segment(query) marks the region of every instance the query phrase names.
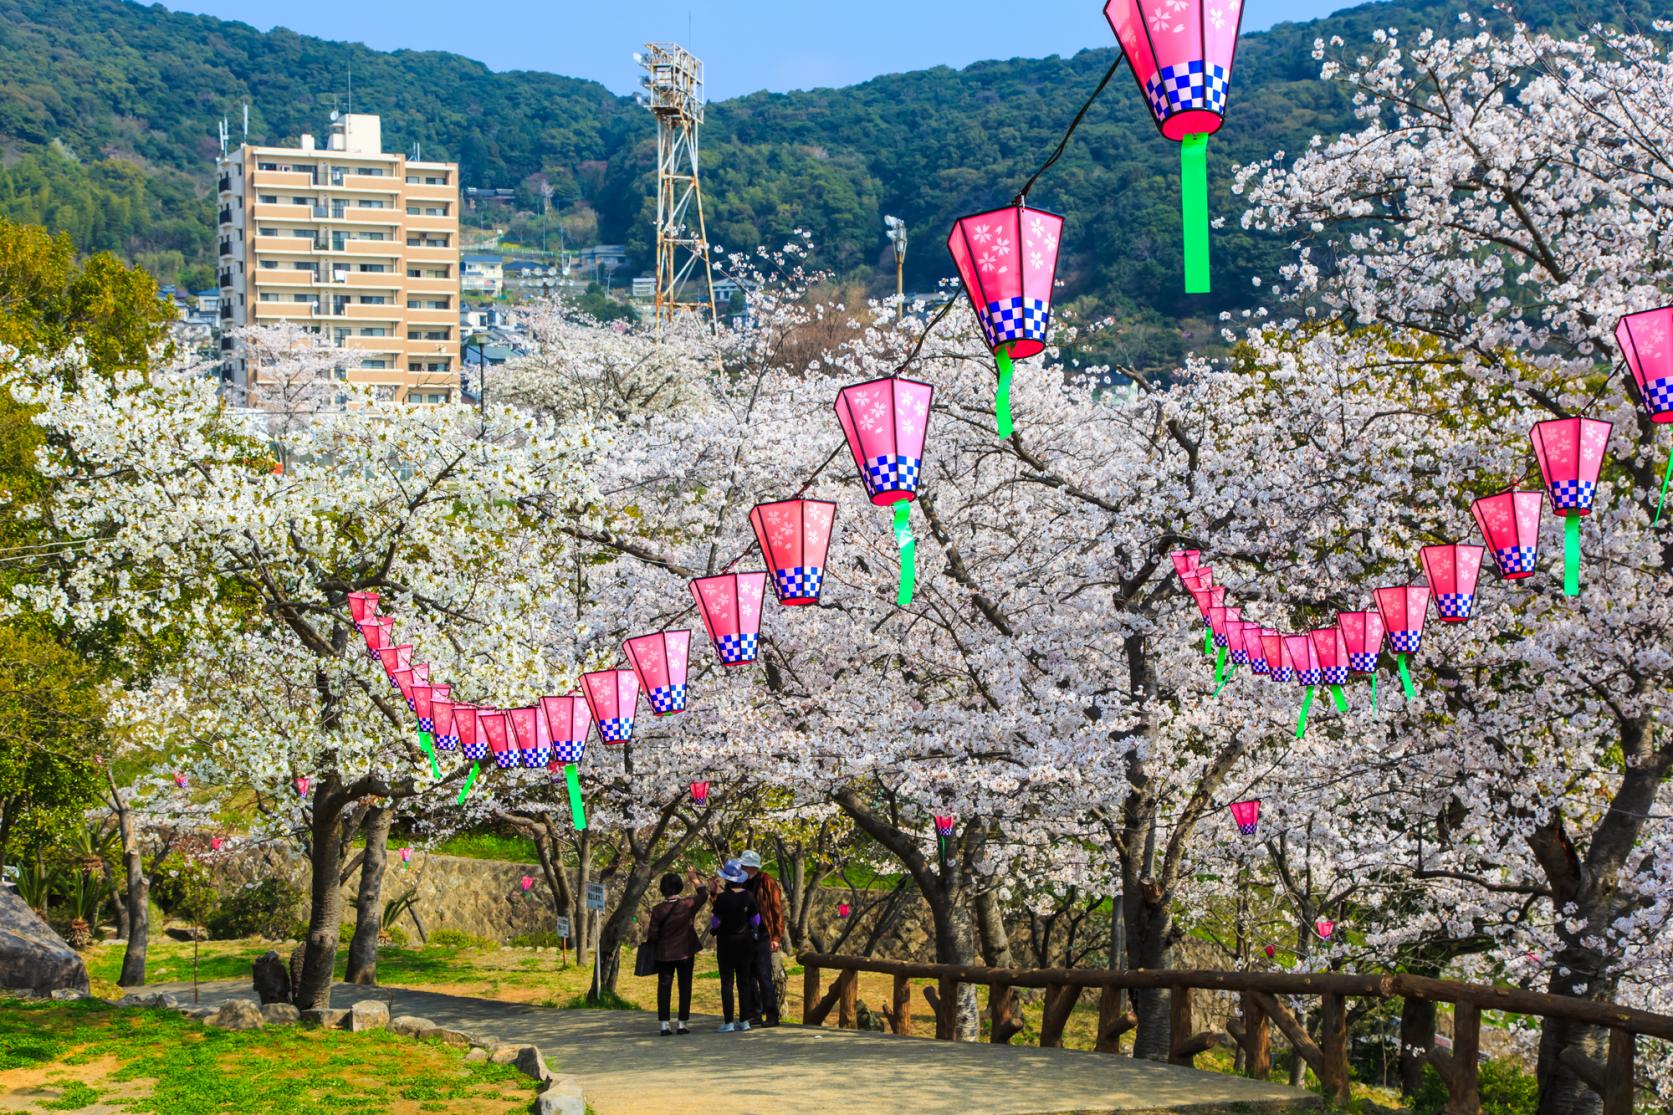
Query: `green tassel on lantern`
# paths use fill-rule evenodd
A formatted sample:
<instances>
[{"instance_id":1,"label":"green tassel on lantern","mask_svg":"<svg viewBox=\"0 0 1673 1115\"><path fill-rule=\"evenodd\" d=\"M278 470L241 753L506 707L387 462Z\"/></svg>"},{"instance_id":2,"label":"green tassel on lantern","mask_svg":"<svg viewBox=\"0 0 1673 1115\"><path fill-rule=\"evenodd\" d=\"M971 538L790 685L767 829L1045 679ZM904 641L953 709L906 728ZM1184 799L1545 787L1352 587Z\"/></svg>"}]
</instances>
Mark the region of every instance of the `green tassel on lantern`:
<instances>
[{"instance_id":1,"label":"green tassel on lantern","mask_svg":"<svg viewBox=\"0 0 1673 1115\"><path fill-rule=\"evenodd\" d=\"M1580 539L1580 528L1581 518L1578 510L1569 510L1565 516L1564 579L1564 593L1570 597L1579 596L1579 569L1581 560Z\"/></svg>"},{"instance_id":2,"label":"green tassel on lantern","mask_svg":"<svg viewBox=\"0 0 1673 1115\"><path fill-rule=\"evenodd\" d=\"M897 605L903 607L910 605L915 587L915 540L909 521L911 501L903 500L894 504L893 530L900 557L899 587L897 594Z\"/></svg>"},{"instance_id":3,"label":"green tassel on lantern","mask_svg":"<svg viewBox=\"0 0 1673 1115\"><path fill-rule=\"evenodd\" d=\"M1348 711L1348 703L1344 692L1341 686L1337 684L1333 684L1329 686L1334 703L1338 711L1344 713Z\"/></svg>"},{"instance_id":4,"label":"green tassel on lantern","mask_svg":"<svg viewBox=\"0 0 1673 1115\"><path fill-rule=\"evenodd\" d=\"M1005 343L993 351L998 371L998 381L995 399L996 428L999 437L1008 438L1012 435L1013 426L1010 404L1010 388L1014 367L1009 354L1009 343Z\"/></svg>"},{"instance_id":5,"label":"green tassel on lantern","mask_svg":"<svg viewBox=\"0 0 1673 1115\"><path fill-rule=\"evenodd\" d=\"M1204 650L1205 656L1214 657L1214 649L1212 639L1211 631L1205 627L1204 632Z\"/></svg>"},{"instance_id":6,"label":"green tassel on lantern","mask_svg":"<svg viewBox=\"0 0 1673 1115\"><path fill-rule=\"evenodd\" d=\"M586 829L586 819L583 806L577 764L567 762L564 767L573 827L578 832Z\"/></svg>"},{"instance_id":7,"label":"green tassel on lantern","mask_svg":"<svg viewBox=\"0 0 1673 1115\"><path fill-rule=\"evenodd\" d=\"M1408 701L1414 700L1416 695L1406 660L1406 654L1396 654L1397 665L1405 696Z\"/></svg>"},{"instance_id":8,"label":"green tassel on lantern","mask_svg":"<svg viewBox=\"0 0 1673 1115\"><path fill-rule=\"evenodd\" d=\"M441 773L432 735L428 731L418 730L418 740L424 752L429 758L433 780L440 781Z\"/></svg>"},{"instance_id":9,"label":"green tassel on lantern","mask_svg":"<svg viewBox=\"0 0 1673 1115\"><path fill-rule=\"evenodd\" d=\"M1315 694L1315 686L1310 685L1305 688L1304 700L1301 707L1295 733L1296 738L1300 739L1304 736L1308 716Z\"/></svg>"},{"instance_id":10,"label":"green tassel on lantern","mask_svg":"<svg viewBox=\"0 0 1673 1115\"><path fill-rule=\"evenodd\" d=\"M1215 682L1217 693L1225 678L1225 670L1227 659L1227 647L1217 647L1216 651Z\"/></svg>"},{"instance_id":11,"label":"green tassel on lantern","mask_svg":"<svg viewBox=\"0 0 1673 1115\"><path fill-rule=\"evenodd\" d=\"M1212 695L1217 698L1220 692L1235 673L1236 665L1232 664L1226 672L1223 680L1219 681Z\"/></svg>"},{"instance_id":12,"label":"green tassel on lantern","mask_svg":"<svg viewBox=\"0 0 1673 1115\"><path fill-rule=\"evenodd\" d=\"M1206 133L1185 136L1181 143L1181 188L1185 286L1186 294L1210 293L1209 212L1206 167Z\"/></svg>"},{"instance_id":13,"label":"green tassel on lantern","mask_svg":"<svg viewBox=\"0 0 1673 1115\"><path fill-rule=\"evenodd\" d=\"M473 761L471 769L457 799L457 804L461 805L465 802L472 790L478 778L480 770L480 764Z\"/></svg>"},{"instance_id":14,"label":"green tassel on lantern","mask_svg":"<svg viewBox=\"0 0 1673 1115\"><path fill-rule=\"evenodd\" d=\"M1658 524L1664 507L1670 481L1673 481L1673 454L1670 454L1653 523Z\"/></svg>"},{"instance_id":15,"label":"green tassel on lantern","mask_svg":"<svg viewBox=\"0 0 1673 1115\"><path fill-rule=\"evenodd\" d=\"M1376 674L1373 672L1370 677L1370 703L1373 713L1377 708L1377 681Z\"/></svg>"}]
</instances>

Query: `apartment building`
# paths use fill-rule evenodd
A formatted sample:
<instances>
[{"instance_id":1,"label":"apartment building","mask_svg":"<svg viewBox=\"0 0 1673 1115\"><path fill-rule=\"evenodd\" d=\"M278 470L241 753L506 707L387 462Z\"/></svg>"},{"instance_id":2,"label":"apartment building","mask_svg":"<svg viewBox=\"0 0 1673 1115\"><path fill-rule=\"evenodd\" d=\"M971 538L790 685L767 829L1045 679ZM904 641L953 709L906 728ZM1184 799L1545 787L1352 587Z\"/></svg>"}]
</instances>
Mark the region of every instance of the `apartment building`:
<instances>
[{"instance_id":1,"label":"apartment building","mask_svg":"<svg viewBox=\"0 0 1673 1115\"><path fill-rule=\"evenodd\" d=\"M293 321L344 349L343 376L350 381L375 385L381 397L436 404L458 400L460 261L458 164L420 161L381 151L381 121L377 115L347 114L335 120L324 148L304 134L295 148L243 145L221 159L218 165L220 318L222 328ZM222 334L226 381L239 388L260 380L260 368L248 368L232 337Z\"/></svg>"}]
</instances>

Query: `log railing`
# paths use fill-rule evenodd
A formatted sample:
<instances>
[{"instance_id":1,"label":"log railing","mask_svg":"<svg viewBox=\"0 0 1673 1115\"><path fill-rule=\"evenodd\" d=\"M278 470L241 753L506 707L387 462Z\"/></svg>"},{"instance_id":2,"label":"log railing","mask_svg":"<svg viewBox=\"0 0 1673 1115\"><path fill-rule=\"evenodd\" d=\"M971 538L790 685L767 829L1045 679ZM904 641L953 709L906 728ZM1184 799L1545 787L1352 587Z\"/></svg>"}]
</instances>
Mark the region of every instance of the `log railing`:
<instances>
[{"instance_id":1,"label":"log railing","mask_svg":"<svg viewBox=\"0 0 1673 1115\"><path fill-rule=\"evenodd\" d=\"M909 962L808 952L797 956L804 969L803 1025L820 1026L836 1008L839 1027L855 1026L860 972L892 976L890 1002L880 1010L895 1034L911 1035L911 980L934 980L923 992L934 1016L936 1039L954 1039L959 988L966 983L989 988L990 1041L1007 1044L1022 1028L1015 988L1044 989L1040 1046L1059 1046L1071 1011L1086 990L1100 989L1095 1049L1115 1053L1122 1034L1137 1025L1132 1011L1122 1009L1122 992L1143 989L1167 990L1170 1004L1169 1062L1190 1066L1196 1056L1221 1043L1223 1035L1194 1028L1193 992L1200 989L1238 994L1241 1012L1227 1025L1227 1036L1243 1049L1249 1075L1264 1079L1271 1070L1270 1032L1274 1024L1317 1076L1328 1099L1340 1105L1349 1099L1348 1000L1354 998L1414 998L1455 1006L1452 1053L1432 1048L1425 1053L1449 1091L1448 1115L1475 1115L1481 1108L1476 1078L1482 1010L1495 1010L1563 1019L1608 1031L1607 1061L1602 1064L1571 1047L1563 1062L1601 1096L1604 1115L1632 1115L1634 1094L1634 1037L1639 1034L1673 1041L1673 1017L1574 997L1395 973L1371 975L1193 970L1025 969ZM1316 996L1320 1000L1318 1041L1278 996ZM821 987L824 970L836 973L829 989Z\"/></svg>"}]
</instances>

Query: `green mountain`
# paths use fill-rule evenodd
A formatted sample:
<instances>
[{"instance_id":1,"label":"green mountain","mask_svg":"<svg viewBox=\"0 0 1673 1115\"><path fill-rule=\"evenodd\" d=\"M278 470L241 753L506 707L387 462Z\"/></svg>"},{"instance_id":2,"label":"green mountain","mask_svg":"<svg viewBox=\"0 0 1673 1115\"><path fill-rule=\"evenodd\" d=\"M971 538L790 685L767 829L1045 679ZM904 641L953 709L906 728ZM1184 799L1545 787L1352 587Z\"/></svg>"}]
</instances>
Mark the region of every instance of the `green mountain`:
<instances>
[{"instance_id":1,"label":"green mountain","mask_svg":"<svg viewBox=\"0 0 1673 1115\"><path fill-rule=\"evenodd\" d=\"M436 52L385 52L115 0L0 0L0 215L69 231L83 248L117 250L171 280L208 285L213 236L211 165L223 115L238 128L242 104L249 102L252 137L274 143L316 130L352 68L355 108L383 115L386 144L460 162L465 185L515 186L542 172L562 198L585 198L598 213L601 240L627 243L641 263L649 251L654 141L650 115L596 83L536 72L496 72L461 56ZM711 240L731 250L781 242L799 227L813 232L817 264L887 287L881 216L903 216L913 233L907 286L924 290L952 270L940 242L952 218L1007 202L1049 151L1116 55L1110 47L1042 59L1019 59L885 76L853 87L744 97L710 104L704 134L705 194ZM1317 80L1312 42L1333 35L1361 44L1380 26L1453 28L1459 9L1449 0L1375 4L1242 37L1226 126L1210 142L1211 205L1228 225L1214 235L1216 294L1193 299L1180 293L1176 146L1159 137L1127 72L1118 73L1030 201L1069 216L1062 267L1067 299L1129 319L1130 357L1146 363L1172 361L1186 344L1179 322L1200 330L1212 313L1258 301L1251 275L1272 272L1285 248L1236 228L1240 205L1229 193L1230 167L1352 126L1342 88ZM1601 17L1647 25L1661 0L1628 0L1608 13L1572 0L1528 0L1518 14L1534 26L1578 29Z\"/></svg>"}]
</instances>

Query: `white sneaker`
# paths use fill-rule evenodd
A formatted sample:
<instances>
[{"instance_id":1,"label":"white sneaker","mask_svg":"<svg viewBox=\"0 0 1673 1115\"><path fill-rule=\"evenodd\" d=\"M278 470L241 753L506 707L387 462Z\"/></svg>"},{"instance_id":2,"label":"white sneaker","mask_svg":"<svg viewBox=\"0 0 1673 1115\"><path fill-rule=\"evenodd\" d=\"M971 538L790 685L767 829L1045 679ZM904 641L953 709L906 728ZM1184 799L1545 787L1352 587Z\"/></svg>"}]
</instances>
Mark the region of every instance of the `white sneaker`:
<instances>
[{"instance_id":1,"label":"white sneaker","mask_svg":"<svg viewBox=\"0 0 1673 1115\"><path fill-rule=\"evenodd\" d=\"M734 1023L723 1023L719 1028L719 1032L724 1033L734 1032L735 1028Z\"/></svg>"},{"instance_id":2,"label":"white sneaker","mask_svg":"<svg viewBox=\"0 0 1673 1115\"><path fill-rule=\"evenodd\" d=\"M751 1029L749 1021L742 1021L736 1024L736 1030L740 1032L748 1031Z\"/></svg>"}]
</instances>

